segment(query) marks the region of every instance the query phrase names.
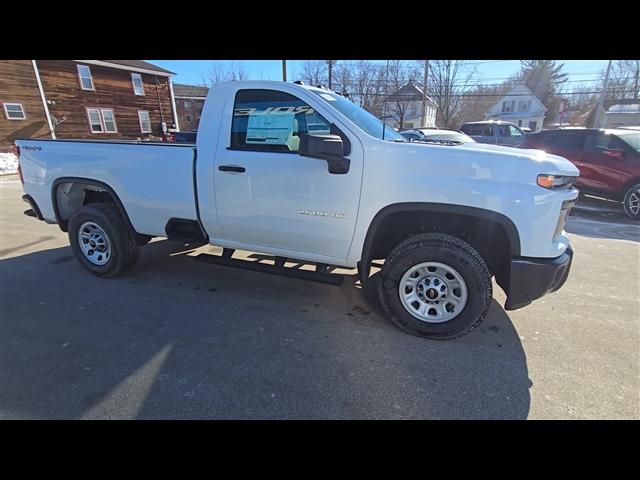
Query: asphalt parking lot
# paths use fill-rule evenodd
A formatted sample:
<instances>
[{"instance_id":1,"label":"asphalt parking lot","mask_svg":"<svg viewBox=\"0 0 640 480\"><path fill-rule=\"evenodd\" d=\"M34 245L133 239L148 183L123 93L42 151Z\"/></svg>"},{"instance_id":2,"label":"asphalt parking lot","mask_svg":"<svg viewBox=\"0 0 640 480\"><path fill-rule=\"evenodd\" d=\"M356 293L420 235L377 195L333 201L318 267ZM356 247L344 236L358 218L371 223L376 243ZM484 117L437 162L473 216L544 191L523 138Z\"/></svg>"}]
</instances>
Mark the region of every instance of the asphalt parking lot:
<instances>
[{"instance_id":1,"label":"asphalt parking lot","mask_svg":"<svg viewBox=\"0 0 640 480\"><path fill-rule=\"evenodd\" d=\"M197 250L160 239L143 248L138 264L119 279L98 279L87 272L74 260L65 234L57 228L23 215L22 187L15 175L0 177L0 357L0 418L5 419L553 419L640 419L640 224L626 219L617 204L590 199L574 210L567 227L576 251L572 271L564 288L517 312L503 311L504 294L497 286L490 314L480 328L461 338L444 342L429 341L407 335L393 327L381 314L374 288L361 289L349 275L341 288L192 261L193 254L214 249L206 246Z\"/></svg>"}]
</instances>

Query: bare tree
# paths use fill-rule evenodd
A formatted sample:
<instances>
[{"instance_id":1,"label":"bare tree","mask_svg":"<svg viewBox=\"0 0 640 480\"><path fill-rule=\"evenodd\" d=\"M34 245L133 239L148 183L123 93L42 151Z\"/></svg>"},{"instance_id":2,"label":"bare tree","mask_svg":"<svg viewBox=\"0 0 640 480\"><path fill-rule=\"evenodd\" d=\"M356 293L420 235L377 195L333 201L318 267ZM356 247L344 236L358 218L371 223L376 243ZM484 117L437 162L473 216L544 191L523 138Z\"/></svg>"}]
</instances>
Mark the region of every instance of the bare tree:
<instances>
[{"instance_id":1,"label":"bare tree","mask_svg":"<svg viewBox=\"0 0 640 480\"><path fill-rule=\"evenodd\" d=\"M385 71L384 67L365 61L359 61L350 68L350 77L351 85L348 91L352 100L360 106L379 118L383 113L383 104L385 89Z\"/></svg>"},{"instance_id":2,"label":"bare tree","mask_svg":"<svg viewBox=\"0 0 640 480\"><path fill-rule=\"evenodd\" d=\"M332 74L332 90L343 93L348 93L352 88L352 81L353 71L352 67L348 64L340 64L333 60L334 64Z\"/></svg>"},{"instance_id":3,"label":"bare tree","mask_svg":"<svg viewBox=\"0 0 640 480\"><path fill-rule=\"evenodd\" d=\"M216 63L212 65L206 75L202 75L202 84L210 87L219 83L235 80L248 80L248 75L242 63L233 63L224 65L219 63Z\"/></svg>"},{"instance_id":4,"label":"bare tree","mask_svg":"<svg viewBox=\"0 0 640 480\"><path fill-rule=\"evenodd\" d=\"M309 85L315 86L322 85L327 85L328 81L328 68L325 61L320 60L318 61L305 61L302 68L302 71L298 73L298 79Z\"/></svg>"},{"instance_id":5,"label":"bare tree","mask_svg":"<svg viewBox=\"0 0 640 480\"><path fill-rule=\"evenodd\" d=\"M385 100L387 108L387 113L392 116L397 123L400 129L404 128L404 123L410 103L415 100L415 92L409 89L402 89L416 79L416 72L414 67L399 60L390 62L388 72L385 73L388 90L391 94Z\"/></svg>"},{"instance_id":6,"label":"bare tree","mask_svg":"<svg viewBox=\"0 0 640 480\"><path fill-rule=\"evenodd\" d=\"M612 64L607 90L605 94L605 98L610 99L636 99L640 97L640 60L615 60ZM601 76L604 77L604 70Z\"/></svg>"},{"instance_id":7,"label":"bare tree","mask_svg":"<svg viewBox=\"0 0 640 480\"><path fill-rule=\"evenodd\" d=\"M477 85L472 87L467 94L463 95L460 101L459 112L454 123L455 127L461 125L467 122L483 120L491 107L504 95L512 88L512 84L507 81L500 85Z\"/></svg>"},{"instance_id":8,"label":"bare tree","mask_svg":"<svg viewBox=\"0 0 640 480\"><path fill-rule=\"evenodd\" d=\"M464 60L435 60L430 62L429 77L429 96L437 103L437 124L444 128L451 128L460 123L464 105L463 98L476 86L474 81L476 74L476 69L467 69Z\"/></svg>"}]
</instances>

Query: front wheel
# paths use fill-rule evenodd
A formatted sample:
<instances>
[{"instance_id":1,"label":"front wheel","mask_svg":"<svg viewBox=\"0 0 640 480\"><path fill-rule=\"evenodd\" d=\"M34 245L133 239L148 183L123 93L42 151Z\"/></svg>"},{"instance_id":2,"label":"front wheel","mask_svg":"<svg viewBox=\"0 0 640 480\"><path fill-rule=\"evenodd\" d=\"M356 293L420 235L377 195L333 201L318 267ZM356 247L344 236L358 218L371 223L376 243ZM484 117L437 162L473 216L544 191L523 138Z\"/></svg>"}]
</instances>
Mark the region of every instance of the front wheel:
<instances>
[{"instance_id":1,"label":"front wheel","mask_svg":"<svg viewBox=\"0 0 640 480\"><path fill-rule=\"evenodd\" d=\"M85 268L98 276L105 277L113 277L125 271L135 263L139 254L139 247L131 234L127 225L114 204L91 204L81 208L69 221L68 236L73 251L76 258Z\"/></svg>"},{"instance_id":2,"label":"front wheel","mask_svg":"<svg viewBox=\"0 0 640 480\"><path fill-rule=\"evenodd\" d=\"M464 335L479 325L486 316L492 299L491 275L485 261L471 245L454 236L437 233L415 235L397 245L385 261L381 274L379 293L382 305L387 315L394 324L409 333L427 338L443 340Z\"/></svg>"},{"instance_id":3,"label":"front wheel","mask_svg":"<svg viewBox=\"0 0 640 480\"><path fill-rule=\"evenodd\" d=\"M640 218L640 184L636 184L628 189L626 192L623 200L624 210L628 217L636 220Z\"/></svg>"}]
</instances>

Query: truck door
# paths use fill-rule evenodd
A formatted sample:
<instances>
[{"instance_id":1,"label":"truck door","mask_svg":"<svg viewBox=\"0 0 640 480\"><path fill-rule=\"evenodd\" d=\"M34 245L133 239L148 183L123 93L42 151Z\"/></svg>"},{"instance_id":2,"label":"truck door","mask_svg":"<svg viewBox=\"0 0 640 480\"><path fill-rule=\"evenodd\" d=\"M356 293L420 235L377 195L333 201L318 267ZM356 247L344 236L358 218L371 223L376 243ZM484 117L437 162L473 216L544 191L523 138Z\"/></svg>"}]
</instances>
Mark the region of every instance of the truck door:
<instances>
[{"instance_id":1,"label":"truck door","mask_svg":"<svg viewBox=\"0 0 640 480\"><path fill-rule=\"evenodd\" d=\"M345 259L354 233L361 187L363 151L357 137L336 124L341 134L346 135L352 145L350 170L345 174L330 174L327 161L298 155L299 134L329 134L335 119L330 118L331 112L322 114L295 95L277 89L238 89L227 99L234 102L232 118L226 116L221 129L215 161L214 177L217 213L220 230L215 236L228 245L260 251L261 247L288 251L290 257L295 258L296 251L308 255Z\"/></svg>"}]
</instances>

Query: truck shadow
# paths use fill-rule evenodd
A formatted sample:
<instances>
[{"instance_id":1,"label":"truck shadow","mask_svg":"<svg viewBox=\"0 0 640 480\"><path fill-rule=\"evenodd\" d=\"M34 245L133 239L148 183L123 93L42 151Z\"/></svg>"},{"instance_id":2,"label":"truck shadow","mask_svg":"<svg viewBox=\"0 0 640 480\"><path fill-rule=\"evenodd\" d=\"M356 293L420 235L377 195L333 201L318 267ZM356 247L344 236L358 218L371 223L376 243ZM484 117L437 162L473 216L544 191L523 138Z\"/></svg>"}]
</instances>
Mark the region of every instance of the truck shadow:
<instances>
[{"instance_id":1,"label":"truck shadow","mask_svg":"<svg viewBox=\"0 0 640 480\"><path fill-rule=\"evenodd\" d=\"M191 249L172 242L156 241L143 248L139 263L120 279L99 279L89 274L75 261L69 247L56 248L0 260L3 283L0 328L1 418L194 418L397 419L460 419L527 418L530 403L528 370L525 353L513 323L495 300L483 325L465 337L445 342L428 341L400 332L382 316L372 281L364 290L352 278L337 287L201 263L190 258Z\"/></svg>"}]
</instances>

